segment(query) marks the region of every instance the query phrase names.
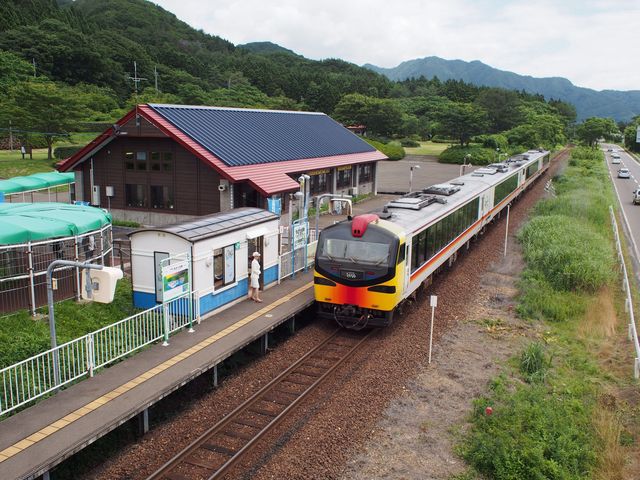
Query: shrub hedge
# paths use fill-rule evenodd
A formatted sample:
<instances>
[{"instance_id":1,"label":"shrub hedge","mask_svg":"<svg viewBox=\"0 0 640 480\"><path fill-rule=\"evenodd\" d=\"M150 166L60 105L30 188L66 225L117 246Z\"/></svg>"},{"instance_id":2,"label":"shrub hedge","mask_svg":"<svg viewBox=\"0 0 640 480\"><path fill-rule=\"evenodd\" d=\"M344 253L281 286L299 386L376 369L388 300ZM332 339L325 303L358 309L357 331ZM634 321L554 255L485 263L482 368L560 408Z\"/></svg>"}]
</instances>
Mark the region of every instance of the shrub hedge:
<instances>
[{"instance_id":1,"label":"shrub hedge","mask_svg":"<svg viewBox=\"0 0 640 480\"><path fill-rule=\"evenodd\" d=\"M386 144L373 140L364 138L364 140L387 156L391 160L399 160L405 157L406 154L403 147L397 142L390 142Z\"/></svg>"},{"instance_id":2,"label":"shrub hedge","mask_svg":"<svg viewBox=\"0 0 640 480\"><path fill-rule=\"evenodd\" d=\"M470 146L466 147L456 146L448 148L441 153L438 160L442 163L455 164L463 164L466 155L470 155L470 162L474 165L486 165L495 162L495 153L493 150L477 146Z\"/></svg>"}]
</instances>

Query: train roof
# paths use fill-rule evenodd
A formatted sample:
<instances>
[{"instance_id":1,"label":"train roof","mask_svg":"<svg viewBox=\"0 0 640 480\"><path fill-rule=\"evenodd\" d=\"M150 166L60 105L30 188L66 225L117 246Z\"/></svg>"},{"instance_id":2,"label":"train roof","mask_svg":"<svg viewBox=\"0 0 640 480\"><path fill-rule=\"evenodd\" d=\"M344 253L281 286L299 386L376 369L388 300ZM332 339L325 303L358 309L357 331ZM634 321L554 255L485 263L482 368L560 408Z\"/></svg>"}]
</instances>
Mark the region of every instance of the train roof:
<instances>
[{"instance_id":1,"label":"train roof","mask_svg":"<svg viewBox=\"0 0 640 480\"><path fill-rule=\"evenodd\" d=\"M501 163L479 168L472 172L453 179L446 183L429 186L417 191L392 200L384 207L392 216L380 215L386 220L396 224L408 232L416 231L445 215L452 210L467 203L489 188L494 186L549 154L549 151L531 150L514 156Z\"/></svg>"}]
</instances>

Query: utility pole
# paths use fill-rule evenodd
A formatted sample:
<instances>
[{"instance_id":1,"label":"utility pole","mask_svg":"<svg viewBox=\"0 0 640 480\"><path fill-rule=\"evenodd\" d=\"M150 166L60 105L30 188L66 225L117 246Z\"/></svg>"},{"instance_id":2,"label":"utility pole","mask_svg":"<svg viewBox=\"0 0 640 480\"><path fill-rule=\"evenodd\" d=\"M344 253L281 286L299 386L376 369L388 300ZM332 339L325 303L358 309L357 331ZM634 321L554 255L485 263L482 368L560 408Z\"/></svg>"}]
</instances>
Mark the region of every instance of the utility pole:
<instances>
[{"instance_id":1,"label":"utility pole","mask_svg":"<svg viewBox=\"0 0 640 480\"><path fill-rule=\"evenodd\" d=\"M131 76L127 77L127 79L132 80L134 84L134 92L137 98L138 90L138 84L142 81L146 81L147 79L143 77L138 77L137 74L137 63L138 62L134 61L134 75L132 78Z\"/></svg>"},{"instance_id":2,"label":"utility pole","mask_svg":"<svg viewBox=\"0 0 640 480\"><path fill-rule=\"evenodd\" d=\"M33 70L33 75L35 79L36 77L36 63L35 58L32 58Z\"/></svg>"},{"instance_id":3,"label":"utility pole","mask_svg":"<svg viewBox=\"0 0 640 480\"><path fill-rule=\"evenodd\" d=\"M12 122L13 121L9 120L9 143L10 151L13 152L13 137L12 126Z\"/></svg>"},{"instance_id":4,"label":"utility pole","mask_svg":"<svg viewBox=\"0 0 640 480\"><path fill-rule=\"evenodd\" d=\"M158 93L158 77L157 66L154 66L154 70L155 86L156 93Z\"/></svg>"}]
</instances>

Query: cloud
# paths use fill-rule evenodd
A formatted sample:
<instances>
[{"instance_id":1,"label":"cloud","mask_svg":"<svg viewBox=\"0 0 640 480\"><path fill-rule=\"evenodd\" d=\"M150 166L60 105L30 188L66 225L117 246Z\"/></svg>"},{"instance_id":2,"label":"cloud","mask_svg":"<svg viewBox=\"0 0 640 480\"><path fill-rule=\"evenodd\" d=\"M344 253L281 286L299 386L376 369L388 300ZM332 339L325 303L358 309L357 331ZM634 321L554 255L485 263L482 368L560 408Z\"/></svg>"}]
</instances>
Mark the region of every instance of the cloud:
<instances>
[{"instance_id":1,"label":"cloud","mask_svg":"<svg viewBox=\"0 0 640 480\"><path fill-rule=\"evenodd\" d=\"M199 0L156 0L157 3L191 25L239 44L255 41L271 41L312 59L339 58L358 64L370 63L391 68L403 61L433 55L448 59L479 60L496 68L538 77L559 76L568 78L576 85L597 89L639 89L640 68L635 60L637 39L634 31L640 23L640 3L623 0L569 0L561 2L546 0L456 0L438 1L400 0L392 4L378 0L326 0L322 2L290 0L258 0L203 2Z\"/></svg>"}]
</instances>

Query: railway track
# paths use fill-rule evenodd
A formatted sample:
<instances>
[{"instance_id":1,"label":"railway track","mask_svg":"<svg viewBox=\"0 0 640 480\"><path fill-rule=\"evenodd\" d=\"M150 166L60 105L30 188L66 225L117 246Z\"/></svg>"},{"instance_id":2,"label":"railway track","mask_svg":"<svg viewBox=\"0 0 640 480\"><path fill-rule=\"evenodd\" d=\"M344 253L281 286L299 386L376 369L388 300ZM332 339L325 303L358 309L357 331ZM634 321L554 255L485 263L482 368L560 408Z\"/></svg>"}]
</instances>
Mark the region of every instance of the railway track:
<instances>
[{"instance_id":1,"label":"railway track","mask_svg":"<svg viewBox=\"0 0 640 480\"><path fill-rule=\"evenodd\" d=\"M377 331L361 332L348 331L337 329L323 341L224 418L148 478L148 480L177 480L214 479L220 478L247 453L251 450L266 433L281 422L304 398L329 377L332 372L346 360Z\"/></svg>"}]
</instances>

